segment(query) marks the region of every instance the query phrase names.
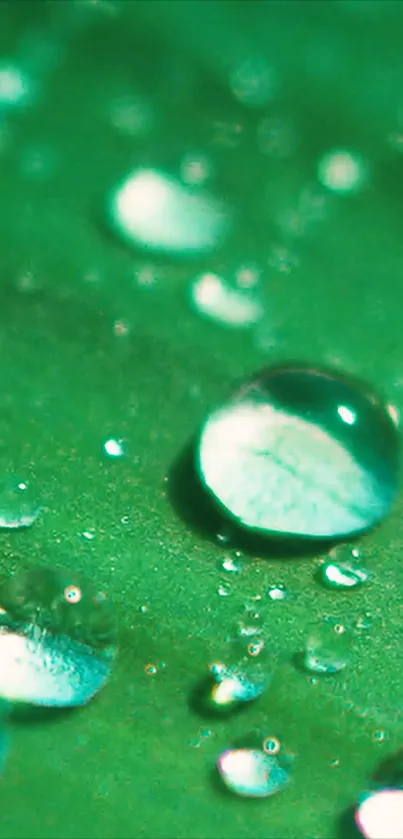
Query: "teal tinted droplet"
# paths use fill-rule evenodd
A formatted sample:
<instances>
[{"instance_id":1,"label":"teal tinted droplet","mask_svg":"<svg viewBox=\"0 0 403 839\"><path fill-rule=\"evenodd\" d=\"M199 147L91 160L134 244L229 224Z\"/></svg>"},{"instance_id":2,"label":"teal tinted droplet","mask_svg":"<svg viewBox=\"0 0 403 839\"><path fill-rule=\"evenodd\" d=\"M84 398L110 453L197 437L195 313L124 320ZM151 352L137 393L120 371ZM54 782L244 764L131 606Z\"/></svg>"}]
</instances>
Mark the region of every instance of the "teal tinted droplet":
<instances>
[{"instance_id":1,"label":"teal tinted droplet","mask_svg":"<svg viewBox=\"0 0 403 839\"><path fill-rule=\"evenodd\" d=\"M203 425L197 450L197 466L202 483L224 513L240 526L260 533L294 537L339 538L366 530L381 521L389 511L397 493L399 447L396 427L381 401L362 383L334 372L295 365L267 370L250 382L226 404L212 412Z\"/></svg>"},{"instance_id":2,"label":"teal tinted droplet","mask_svg":"<svg viewBox=\"0 0 403 839\"><path fill-rule=\"evenodd\" d=\"M18 478L12 477L4 477L0 479L0 528L16 529L30 526L35 522L39 515L41 509L35 492L31 484Z\"/></svg>"},{"instance_id":3,"label":"teal tinted droplet","mask_svg":"<svg viewBox=\"0 0 403 839\"><path fill-rule=\"evenodd\" d=\"M0 697L9 701L56 707L84 705L103 687L109 677L116 653L116 633L110 605L104 593L66 571L55 571L51 569L33 567L9 577L0 587Z\"/></svg>"},{"instance_id":4,"label":"teal tinted droplet","mask_svg":"<svg viewBox=\"0 0 403 839\"><path fill-rule=\"evenodd\" d=\"M327 562L321 566L320 571L321 581L328 587L334 589L347 589L356 587L364 584L368 580L369 572L360 567L355 567L352 563L344 562Z\"/></svg>"},{"instance_id":5,"label":"teal tinted droplet","mask_svg":"<svg viewBox=\"0 0 403 839\"><path fill-rule=\"evenodd\" d=\"M290 772L282 766L277 757L267 754L263 751L255 749L230 749L220 755L217 762L218 771L223 781L229 790L240 796L260 798L270 796L282 790L290 782Z\"/></svg>"},{"instance_id":6,"label":"teal tinted droplet","mask_svg":"<svg viewBox=\"0 0 403 839\"><path fill-rule=\"evenodd\" d=\"M350 659L350 649L351 641L349 633L343 624L329 620L325 620L315 626L308 636L303 657L303 663L306 670L319 675L332 675L338 673L346 667Z\"/></svg>"}]
</instances>

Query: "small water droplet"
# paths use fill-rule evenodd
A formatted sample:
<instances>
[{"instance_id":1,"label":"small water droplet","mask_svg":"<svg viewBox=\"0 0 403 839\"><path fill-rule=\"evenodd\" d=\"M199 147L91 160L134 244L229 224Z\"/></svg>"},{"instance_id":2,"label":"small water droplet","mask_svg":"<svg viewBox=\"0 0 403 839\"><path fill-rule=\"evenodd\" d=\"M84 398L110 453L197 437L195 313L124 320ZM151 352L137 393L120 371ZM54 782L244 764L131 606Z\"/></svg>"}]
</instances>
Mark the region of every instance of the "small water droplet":
<instances>
[{"instance_id":1,"label":"small water droplet","mask_svg":"<svg viewBox=\"0 0 403 839\"><path fill-rule=\"evenodd\" d=\"M31 98L33 91L33 84L31 79L23 73L21 69L16 66L4 64L0 66L0 106L3 108L9 106L13 107L25 104Z\"/></svg>"},{"instance_id":2,"label":"small water droplet","mask_svg":"<svg viewBox=\"0 0 403 839\"><path fill-rule=\"evenodd\" d=\"M149 663L145 666L144 670L146 675L148 676L152 676L157 674L158 669L156 665L151 663Z\"/></svg>"},{"instance_id":3,"label":"small water droplet","mask_svg":"<svg viewBox=\"0 0 403 839\"><path fill-rule=\"evenodd\" d=\"M59 707L84 705L103 687L109 677L116 653L116 631L110 604L105 595L85 580L78 581L68 572L39 567L32 567L19 572L5 580L0 587L0 600L7 612L0 616L0 696L5 699L37 705Z\"/></svg>"},{"instance_id":4,"label":"small water droplet","mask_svg":"<svg viewBox=\"0 0 403 839\"><path fill-rule=\"evenodd\" d=\"M400 839L403 835L403 789L382 789L363 795L355 813L355 817L357 825L365 839L382 839L386 836L390 839Z\"/></svg>"},{"instance_id":5,"label":"small water droplet","mask_svg":"<svg viewBox=\"0 0 403 839\"><path fill-rule=\"evenodd\" d=\"M274 601L283 600L287 597L287 591L284 586L280 585L273 585L268 588L267 593L267 597Z\"/></svg>"},{"instance_id":6,"label":"small water droplet","mask_svg":"<svg viewBox=\"0 0 403 839\"><path fill-rule=\"evenodd\" d=\"M224 571L230 573L240 573L241 569L240 563L235 561L232 557L225 557L220 563L220 568Z\"/></svg>"},{"instance_id":7,"label":"small water droplet","mask_svg":"<svg viewBox=\"0 0 403 839\"><path fill-rule=\"evenodd\" d=\"M202 427L198 448L198 469L202 483L223 510L242 527L266 533L273 533L291 537L338 538L365 530L382 520L389 511L397 493L398 481L399 441L395 427L380 401L366 386L336 372L312 369L303 365L270 369L251 381L227 403L210 414ZM349 409L348 420L346 413L340 407Z\"/></svg>"},{"instance_id":8,"label":"small water droplet","mask_svg":"<svg viewBox=\"0 0 403 839\"><path fill-rule=\"evenodd\" d=\"M93 530L87 530L82 533L82 534L85 539L89 541L93 540L95 537L95 531Z\"/></svg>"},{"instance_id":9,"label":"small water droplet","mask_svg":"<svg viewBox=\"0 0 403 839\"><path fill-rule=\"evenodd\" d=\"M328 620L326 620L316 625L310 634L307 641L303 661L305 669L319 675L330 675L338 673L346 667L349 661L350 641L349 634L343 624Z\"/></svg>"},{"instance_id":10,"label":"small water droplet","mask_svg":"<svg viewBox=\"0 0 403 839\"><path fill-rule=\"evenodd\" d=\"M373 733L373 739L374 741L379 743L383 742L386 738L386 732L382 730L378 730Z\"/></svg>"},{"instance_id":11,"label":"small water droplet","mask_svg":"<svg viewBox=\"0 0 403 839\"><path fill-rule=\"evenodd\" d=\"M280 763L277 757L267 754L263 751L252 749L230 749L220 755L217 762L217 768L226 786L233 792L241 796L258 798L270 796L282 790L288 783L290 779L290 773Z\"/></svg>"},{"instance_id":12,"label":"small water droplet","mask_svg":"<svg viewBox=\"0 0 403 839\"><path fill-rule=\"evenodd\" d=\"M201 153L191 152L183 156L180 169L181 173L181 179L185 184L192 185L200 185L205 183L212 175L212 161L205 155Z\"/></svg>"},{"instance_id":13,"label":"small water droplet","mask_svg":"<svg viewBox=\"0 0 403 839\"><path fill-rule=\"evenodd\" d=\"M129 322L123 319L116 319L113 324L113 333L116 337L120 338L124 338L129 336L131 330Z\"/></svg>"},{"instance_id":14,"label":"small water droplet","mask_svg":"<svg viewBox=\"0 0 403 839\"><path fill-rule=\"evenodd\" d=\"M358 563L360 559L360 551L354 546L345 544L339 546L330 552L329 559L319 567L318 574L320 581L324 585L329 588L343 590L357 587L367 582L370 576L368 571Z\"/></svg>"},{"instance_id":15,"label":"small water droplet","mask_svg":"<svg viewBox=\"0 0 403 839\"><path fill-rule=\"evenodd\" d=\"M364 184L367 178L367 167L360 155L346 150L332 150L324 155L320 161L318 167L318 178L322 185L331 191L345 194L359 191Z\"/></svg>"},{"instance_id":16,"label":"small water droplet","mask_svg":"<svg viewBox=\"0 0 403 839\"><path fill-rule=\"evenodd\" d=\"M275 737L272 736L265 738L262 744L263 751L268 754L275 755L279 753L281 746L280 741Z\"/></svg>"},{"instance_id":17,"label":"small water droplet","mask_svg":"<svg viewBox=\"0 0 403 839\"><path fill-rule=\"evenodd\" d=\"M12 477L4 477L0 479L0 528L16 529L31 526L39 516L41 509L34 491L31 484L20 479Z\"/></svg>"},{"instance_id":18,"label":"small water droplet","mask_svg":"<svg viewBox=\"0 0 403 839\"><path fill-rule=\"evenodd\" d=\"M218 594L222 597L226 597L230 595L232 593L230 584L226 582L224 582L219 585L218 590Z\"/></svg>"},{"instance_id":19,"label":"small water droplet","mask_svg":"<svg viewBox=\"0 0 403 839\"><path fill-rule=\"evenodd\" d=\"M278 83L277 74L274 68L270 66L265 58L256 54L239 63L234 69L230 78L230 85L232 92L236 99L244 105L251 107L263 107L271 101L277 92Z\"/></svg>"},{"instance_id":20,"label":"small water droplet","mask_svg":"<svg viewBox=\"0 0 403 839\"><path fill-rule=\"evenodd\" d=\"M150 169L141 169L130 174L128 178L115 189L110 204L110 216L116 230L123 239L130 244L162 252L197 254L214 250L220 243L226 233L229 222L229 211L212 196L196 187L185 186L167 174Z\"/></svg>"},{"instance_id":21,"label":"small water droplet","mask_svg":"<svg viewBox=\"0 0 403 839\"><path fill-rule=\"evenodd\" d=\"M213 273L206 273L197 277L191 287L191 301L194 308L203 316L227 326L235 328L246 328L258 322L263 314L263 307L259 299L249 291L234 288L227 284L223 278Z\"/></svg>"},{"instance_id":22,"label":"small water droplet","mask_svg":"<svg viewBox=\"0 0 403 839\"><path fill-rule=\"evenodd\" d=\"M125 454L123 445L122 440L111 438L104 442L103 447L104 450L107 455L114 458L122 457Z\"/></svg>"}]
</instances>

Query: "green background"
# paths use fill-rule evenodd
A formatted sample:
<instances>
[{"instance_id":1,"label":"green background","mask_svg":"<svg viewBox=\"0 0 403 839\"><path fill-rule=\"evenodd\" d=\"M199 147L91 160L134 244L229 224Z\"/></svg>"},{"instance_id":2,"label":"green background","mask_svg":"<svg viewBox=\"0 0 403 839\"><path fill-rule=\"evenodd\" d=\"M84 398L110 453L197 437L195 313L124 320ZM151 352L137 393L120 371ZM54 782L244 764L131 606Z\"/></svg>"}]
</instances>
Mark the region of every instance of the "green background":
<instances>
[{"instance_id":1,"label":"green background","mask_svg":"<svg viewBox=\"0 0 403 839\"><path fill-rule=\"evenodd\" d=\"M367 785L376 766L399 749L403 736L401 625L402 545L401 500L382 527L362 539L363 563L373 571L372 583L358 592L325 592L313 579L321 555L290 559L238 551L189 523L195 512L186 508L186 491L170 493L168 476L208 411L229 394L235 382L265 365L289 359L336 366L367 379L402 411L402 157L389 135L399 135L403 85L401 46L402 3L350 2L89 2L1 3L0 50L3 61L15 63L38 81L37 94L26 107L5 110L0 124L2 180L0 326L2 377L0 423L1 469L34 482L45 509L31 530L1 533L1 570L6 573L31 562L78 570L111 594L121 629L121 654L108 687L86 709L12 721L10 753L0 785L0 837L58 838L233 839L272 837L322 839L353 836L342 815ZM128 250L110 235L104 218L108 191L136 165L162 166L177 176L184 153L202 151L212 162L214 177L209 187L235 207L235 230L219 253L188 263ZM196 711L190 699L209 662L225 657L226 639L249 597L264 595L271 584L284 584L290 595L282 602L265 601L265 622L273 663L272 685L263 698L234 716L213 718ZM275 734L295 757L292 785L280 795L264 801L244 801L223 792L213 772L218 753L239 740L256 741ZM196 274L211 270L229 276L243 263L259 266L264 318L258 325L241 331L202 318L190 307L189 287ZM277 218L296 209L302 188L313 184L320 155L339 145L358 151L368 161L369 183L357 197L329 198L323 215L299 235L284 237ZM291 663L314 622L330 616L347 625L353 638L351 666L334 678L313 681ZM256 49L269 56L281 80L274 102L260 110L236 102L227 85L228 69ZM285 160L260 153L255 137L259 121L268 114L293 120L299 147ZM109 113L116 98L136 94L144 101L145 127L132 135L113 127ZM280 244L295 254L296 266L287 274L270 266L272 250ZM126 455L114 461L103 456L102 443L110 436L124 439ZM243 569L235 578L219 567L227 556L236 557ZM156 281L144 286L137 279L146 264ZM223 581L231 585L229 597L217 594ZM144 673L148 662L157 666L154 676Z\"/></svg>"}]
</instances>

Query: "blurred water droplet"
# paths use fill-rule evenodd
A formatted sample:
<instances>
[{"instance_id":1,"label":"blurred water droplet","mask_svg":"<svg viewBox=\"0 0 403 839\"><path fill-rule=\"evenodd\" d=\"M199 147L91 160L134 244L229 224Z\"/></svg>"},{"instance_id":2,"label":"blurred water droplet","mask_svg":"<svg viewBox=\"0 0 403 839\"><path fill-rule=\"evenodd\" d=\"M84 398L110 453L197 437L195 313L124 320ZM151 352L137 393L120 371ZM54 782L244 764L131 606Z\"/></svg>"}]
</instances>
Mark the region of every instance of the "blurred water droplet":
<instances>
[{"instance_id":1,"label":"blurred water droplet","mask_svg":"<svg viewBox=\"0 0 403 839\"><path fill-rule=\"evenodd\" d=\"M359 564L360 558L360 553L356 546L345 544L337 547L331 551L328 561L324 563L319 567L318 574L320 580L327 588L343 590L351 588L355 588L367 582L370 576L367 570Z\"/></svg>"},{"instance_id":2,"label":"blurred water droplet","mask_svg":"<svg viewBox=\"0 0 403 839\"><path fill-rule=\"evenodd\" d=\"M250 289L254 288L258 285L260 278L260 271L257 265L249 264L241 264L236 271L235 278L237 286L242 289Z\"/></svg>"},{"instance_id":3,"label":"blurred water droplet","mask_svg":"<svg viewBox=\"0 0 403 839\"><path fill-rule=\"evenodd\" d=\"M248 327L260 320L263 313L263 307L258 298L244 290L234 288L227 284L224 279L213 273L205 273L196 278L191 287L191 301L197 312L203 316L228 326L239 328Z\"/></svg>"},{"instance_id":4,"label":"blurred water droplet","mask_svg":"<svg viewBox=\"0 0 403 839\"><path fill-rule=\"evenodd\" d=\"M35 492L30 483L21 480L17 478L4 477L0 479L0 528L16 529L30 526L35 522L39 515L41 509L36 496Z\"/></svg>"},{"instance_id":5,"label":"blurred water droplet","mask_svg":"<svg viewBox=\"0 0 403 839\"><path fill-rule=\"evenodd\" d=\"M107 455L114 458L122 457L125 453L123 445L121 440L111 438L106 441L103 445L104 450Z\"/></svg>"},{"instance_id":6,"label":"blurred water droplet","mask_svg":"<svg viewBox=\"0 0 403 839\"><path fill-rule=\"evenodd\" d=\"M378 398L360 383L334 372L295 365L267 370L237 393L231 401L211 413L202 427L197 454L197 464L202 483L223 510L241 526L263 532L306 537L338 538L365 530L383 519L388 512L396 496L398 481L399 442L395 427ZM340 408L348 408L348 419Z\"/></svg>"},{"instance_id":7,"label":"blurred water droplet","mask_svg":"<svg viewBox=\"0 0 403 839\"><path fill-rule=\"evenodd\" d=\"M266 754L262 751L253 749L230 749L221 754L217 762L217 768L226 786L233 792L241 796L258 798L270 796L282 790L290 781L290 772L281 765L277 757Z\"/></svg>"},{"instance_id":8,"label":"blurred water droplet","mask_svg":"<svg viewBox=\"0 0 403 839\"><path fill-rule=\"evenodd\" d=\"M272 158L280 160L290 158L296 151L299 144L299 139L293 123L289 118L281 117L266 117L260 121L257 130L257 142L260 151Z\"/></svg>"},{"instance_id":9,"label":"blurred water droplet","mask_svg":"<svg viewBox=\"0 0 403 839\"><path fill-rule=\"evenodd\" d=\"M220 563L220 568L226 572L231 573L240 573L241 569L240 563L235 561L232 557L225 557Z\"/></svg>"},{"instance_id":10,"label":"blurred water droplet","mask_svg":"<svg viewBox=\"0 0 403 839\"><path fill-rule=\"evenodd\" d=\"M167 174L151 169L140 169L131 173L128 178L115 189L110 202L110 215L116 230L127 243L157 251L192 255L213 250L219 245L227 230L229 222L229 211L214 197L198 188L185 186Z\"/></svg>"},{"instance_id":11,"label":"blurred water droplet","mask_svg":"<svg viewBox=\"0 0 403 839\"><path fill-rule=\"evenodd\" d=\"M276 271L283 274L289 274L298 264L298 258L288 247L280 245L274 245L271 249L269 254L268 263L271 268Z\"/></svg>"},{"instance_id":12,"label":"blurred water droplet","mask_svg":"<svg viewBox=\"0 0 403 839\"><path fill-rule=\"evenodd\" d=\"M7 65L0 65L0 110L6 107L23 105L30 99L33 93L33 82L18 66Z\"/></svg>"},{"instance_id":13,"label":"blurred water droplet","mask_svg":"<svg viewBox=\"0 0 403 839\"><path fill-rule=\"evenodd\" d=\"M85 539L89 541L93 540L95 538L95 534L94 530L87 530L82 533L82 534Z\"/></svg>"},{"instance_id":14,"label":"blurred water droplet","mask_svg":"<svg viewBox=\"0 0 403 839\"><path fill-rule=\"evenodd\" d=\"M304 653L303 663L306 670L321 675L332 675L337 673L344 669L349 662L350 656L350 647L351 641L348 633L343 625L330 620L326 620L317 624L308 637Z\"/></svg>"},{"instance_id":15,"label":"blurred water droplet","mask_svg":"<svg viewBox=\"0 0 403 839\"><path fill-rule=\"evenodd\" d=\"M231 587L229 583L225 582L219 585L218 590L218 594L222 597L226 597L230 595L231 593Z\"/></svg>"},{"instance_id":16,"label":"blurred water droplet","mask_svg":"<svg viewBox=\"0 0 403 839\"><path fill-rule=\"evenodd\" d=\"M128 321L124 319L117 319L113 324L113 331L114 335L118 338L127 338L130 334L130 325Z\"/></svg>"},{"instance_id":17,"label":"blurred water droplet","mask_svg":"<svg viewBox=\"0 0 403 839\"><path fill-rule=\"evenodd\" d=\"M189 152L182 158L180 170L181 176L181 180L188 185L202 185L212 176L212 160L202 153L193 152Z\"/></svg>"},{"instance_id":18,"label":"blurred water droplet","mask_svg":"<svg viewBox=\"0 0 403 839\"><path fill-rule=\"evenodd\" d=\"M155 115L150 102L140 94L128 94L116 98L112 103L109 110L109 118L111 125L115 128L122 134L132 137L141 138L147 136L154 126L155 119Z\"/></svg>"},{"instance_id":19,"label":"blurred water droplet","mask_svg":"<svg viewBox=\"0 0 403 839\"><path fill-rule=\"evenodd\" d=\"M224 523L220 531L216 535L217 542L224 545L230 543L232 538L233 532L230 526L229 526Z\"/></svg>"},{"instance_id":20,"label":"blurred water droplet","mask_svg":"<svg viewBox=\"0 0 403 839\"><path fill-rule=\"evenodd\" d=\"M51 569L31 567L8 578L0 587L0 601L5 611L0 617L0 696L14 702L57 707L84 705L103 687L109 677L116 653L116 632L110 605L104 593L98 591L86 581L78 581L67 571L55 571Z\"/></svg>"},{"instance_id":21,"label":"blurred water droplet","mask_svg":"<svg viewBox=\"0 0 403 839\"><path fill-rule=\"evenodd\" d=\"M248 58L237 65L233 71L230 78L230 85L232 92L236 99L246 106L259 108L265 106L273 99L277 92L278 86L277 74L275 68L269 65L266 59L262 56L255 55Z\"/></svg>"},{"instance_id":22,"label":"blurred water droplet","mask_svg":"<svg viewBox=\"0 0 403 839\"><path fill-rule=\"evenodd\" d=\"M357 153L344 150L332 150L324 155L321 159L318 165L318 178L321 184L328 189L333 192L345 194L359 191L363 186L367 179L367 168L363 160Z\"/></svg>"},{"instance_id":23,"label":"blurred water droplet","mask_svg":"<svg viewBox=\"0 0 403 839\"><path fill-rule=\"evenodd\" d=\"M146 675L148 676L152 676L157 674L158 669L155 664L150 663L145 666L144 670Z\"/></svg>"},{"instance_id":24,"label":"blurred water droplet","mask_svg":"<svg viewBox=\"0 0 403 839\"><path fill-rule=\"evenodd\" d=\"M382 839L386 836L390 839L401 839L403 835L403 789L382 789L363 796L356 810L355 816L357 825L365 839Z\"/></svg>"},{"instance_id":25,"label":"blurred water droplet","mask_svg":"<svg viewBox=\"0 0 403 839\"><path fill-rule=\"evenodd\" d=\"M215 147L220 148L234 149L239 146L244 135L244 126L239 122L216 121L211 127L212 133L212 143Z\"/></svg>"},{"instance_id":26,"label":"blurred water droplet","mask_svg":"<svg viewBox=\"0 0 403 839\"><path fill-rule=\"evenodd\" d=\"M280 600L284 600L287 596L287 592L284 586L280 585L274 585L269 587L267 591L267 595L271 600L275 601Z\"/></svg>"}]
</instances>

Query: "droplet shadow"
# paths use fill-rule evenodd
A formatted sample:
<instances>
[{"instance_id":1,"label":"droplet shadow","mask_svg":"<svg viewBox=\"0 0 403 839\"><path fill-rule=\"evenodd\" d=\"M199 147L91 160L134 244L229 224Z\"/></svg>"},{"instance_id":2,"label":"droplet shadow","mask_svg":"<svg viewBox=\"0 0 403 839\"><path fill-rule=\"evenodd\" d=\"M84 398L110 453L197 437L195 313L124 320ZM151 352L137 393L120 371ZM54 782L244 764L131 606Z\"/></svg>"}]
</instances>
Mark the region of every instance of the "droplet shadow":
<instances>
[{"instance_id":1,"label":"droplet shadow","mask_svg":"<svg viewBox=\"0 0 403 839\"><path fill-rule=\"evenodd\" d=\"M357 826L355 820L355 805L350 805L341 815L336 826L336 833L337 839L362 839L362 835Z\"/></svg>"},{"instance_id":2,"label":"droplet shadow","mask_svg":"<svg viewBox=\"0 0 403 839\"><path fill-rule=\"evenodd\" d=\"M224 705L215 704L212 698L212 689L217 682L211 677L207 676L197 682L190 694L188 702L189 710L197 715L207 719L212 719L233 717L242 713L250 706L250 702L235 701Z\"/></svg>"},{"instance_id":3,"label":"droplet shadow","mask_svg":"<svg viewBox=\"0 0 403 839\"><path fill-rule=\"evenodd\" d=\"M9 715L10 722L16 723L20 726L48 725L62 722L73 714L78 712L81 708L79 707L47 707L37 706L20 703L16 703L11 709Z\"/></svg>"},{"instance_id":4,"label":"droplet shadow","mask_svg":"<svg viewBox=\"0 0 403 839\"><path fill-rule=\"evenodd\" d=\"M227 550L239 550L249 556L276 559L289 559L312 558L321 553L327 553L336 543L335 539L331 541L308 538L280 536L276 534L264 535L243 529L234 521L228 522L203 487L197 474L196 465L196 452L197 438L193 438L185 447L173 463L168 475L168 496L174 510L186 525L210 541L218 543L218 534L222 531L224 525L231 537L224 543Z\"/></svg>"}]
</instances>

